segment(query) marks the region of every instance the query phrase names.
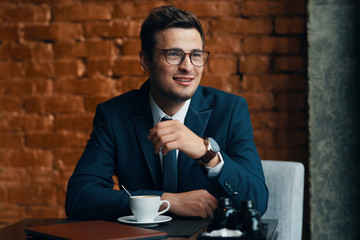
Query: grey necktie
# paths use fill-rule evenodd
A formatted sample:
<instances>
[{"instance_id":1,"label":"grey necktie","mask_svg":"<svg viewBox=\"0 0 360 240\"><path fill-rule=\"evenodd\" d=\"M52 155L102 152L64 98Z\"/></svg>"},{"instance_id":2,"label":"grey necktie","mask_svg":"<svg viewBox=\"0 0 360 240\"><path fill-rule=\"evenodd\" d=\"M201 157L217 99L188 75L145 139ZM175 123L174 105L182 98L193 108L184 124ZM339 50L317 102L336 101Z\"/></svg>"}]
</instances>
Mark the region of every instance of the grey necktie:
<instances>
[{"instance_id":1,"label":"grey necktie","mask_svg":"<svg viewBox=\"0 0 360 240\"><path fill-rule=\"evenodd\" d=\"M176 193L177 191L177 165L176 154L176 150L172 150L167 153L163 158L163 189L165 192L169 192ZM166 116L161 119L161 121L173 120L170 117Z\"/></svg>"}]
</instances>

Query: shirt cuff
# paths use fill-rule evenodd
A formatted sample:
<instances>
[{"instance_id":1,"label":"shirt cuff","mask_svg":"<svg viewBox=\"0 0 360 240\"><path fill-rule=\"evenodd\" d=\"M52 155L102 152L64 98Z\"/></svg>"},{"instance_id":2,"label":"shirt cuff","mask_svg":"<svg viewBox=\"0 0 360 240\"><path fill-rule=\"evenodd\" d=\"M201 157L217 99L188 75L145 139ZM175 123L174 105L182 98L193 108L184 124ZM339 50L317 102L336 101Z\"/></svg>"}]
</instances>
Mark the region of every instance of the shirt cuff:
<instances>
[{"instance_id":1,"label":"shirt cuff","mask_svg":"<svg viewBox=\"0 0 360 240\"><path fill-rule=\"evenodd\" d=\"M205 166L205 167L208 171L208 177L210 178L214 178L218 177L223 167L224 163L223 158L220 152L219 151L218 155L220 159L220 163L214 167L209 167Z\"/></svg>"}]
</instances>

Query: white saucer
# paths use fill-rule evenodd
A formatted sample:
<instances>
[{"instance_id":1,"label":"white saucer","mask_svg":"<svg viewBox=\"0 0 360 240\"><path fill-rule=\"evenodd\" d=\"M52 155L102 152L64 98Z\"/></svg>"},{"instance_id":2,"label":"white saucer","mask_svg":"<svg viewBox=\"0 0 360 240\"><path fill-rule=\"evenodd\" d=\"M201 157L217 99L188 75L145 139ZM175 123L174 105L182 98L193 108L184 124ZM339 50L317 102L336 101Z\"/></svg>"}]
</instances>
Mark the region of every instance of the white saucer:
<instances>
[{"instance_id":1,"label":"white saucer","mask_svg":"<svg viewBox=\"0 0 360 240\"><path fill-rule=\"evenodd\" d=\"M172 220L173 219L169 216L161 215L157 216L153 222L137 222L135 218L135 216L131 215L132 216L127 216L119 217L118 220L119 221L123 223L133 224L140 225L145 225L149 227L153 226L157 226L160 222L161 223L167 222Z\"/></svg>"}]
</instances>

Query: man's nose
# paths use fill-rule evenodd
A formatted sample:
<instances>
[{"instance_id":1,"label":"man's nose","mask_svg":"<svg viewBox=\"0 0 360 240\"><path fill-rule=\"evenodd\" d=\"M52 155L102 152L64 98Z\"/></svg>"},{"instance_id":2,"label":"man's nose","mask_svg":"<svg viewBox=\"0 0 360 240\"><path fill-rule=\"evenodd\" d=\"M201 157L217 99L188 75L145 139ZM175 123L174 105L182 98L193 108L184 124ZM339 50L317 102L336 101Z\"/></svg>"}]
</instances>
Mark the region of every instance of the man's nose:
<instances>
[{"instance_id":1,"label":"man's nose","mask_svg":"<svg viewBox=\"0 0 360 240\"><path fill-rule=\"evenodd\" d=\"M179 66L179 69L183 71L189 72L193 70L193 66L194 67L192 63L191 64L190 54L186 54L185 53L184 58L182 62Z\"/></svg>"}]
</instances>

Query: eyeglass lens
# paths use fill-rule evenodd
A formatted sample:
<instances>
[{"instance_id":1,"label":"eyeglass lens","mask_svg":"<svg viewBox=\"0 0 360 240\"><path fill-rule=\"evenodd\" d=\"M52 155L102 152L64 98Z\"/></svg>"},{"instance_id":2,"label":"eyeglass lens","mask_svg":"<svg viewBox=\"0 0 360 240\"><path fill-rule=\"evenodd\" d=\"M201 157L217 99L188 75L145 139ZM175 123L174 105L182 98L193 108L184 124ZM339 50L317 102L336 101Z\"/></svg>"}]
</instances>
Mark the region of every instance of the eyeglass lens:
<instances>
[{"instance_id":1,"label":"eyeglass lens","mask_svg":"<svg viewBox=\"0 0 360 240\"><path fill-rule=\"evenodd\" d=\"M184 60L186 55L189 54L190 60L193 65L196 66L200 67L206 64L207 62L208 56L208 52L202 51L196 51L189 53L185 53L185 52L181 50L177 50L169 49L171 50L166 50L165 54L167 62L172 65L180 65Z\"/></svg>"}]
</instances>

